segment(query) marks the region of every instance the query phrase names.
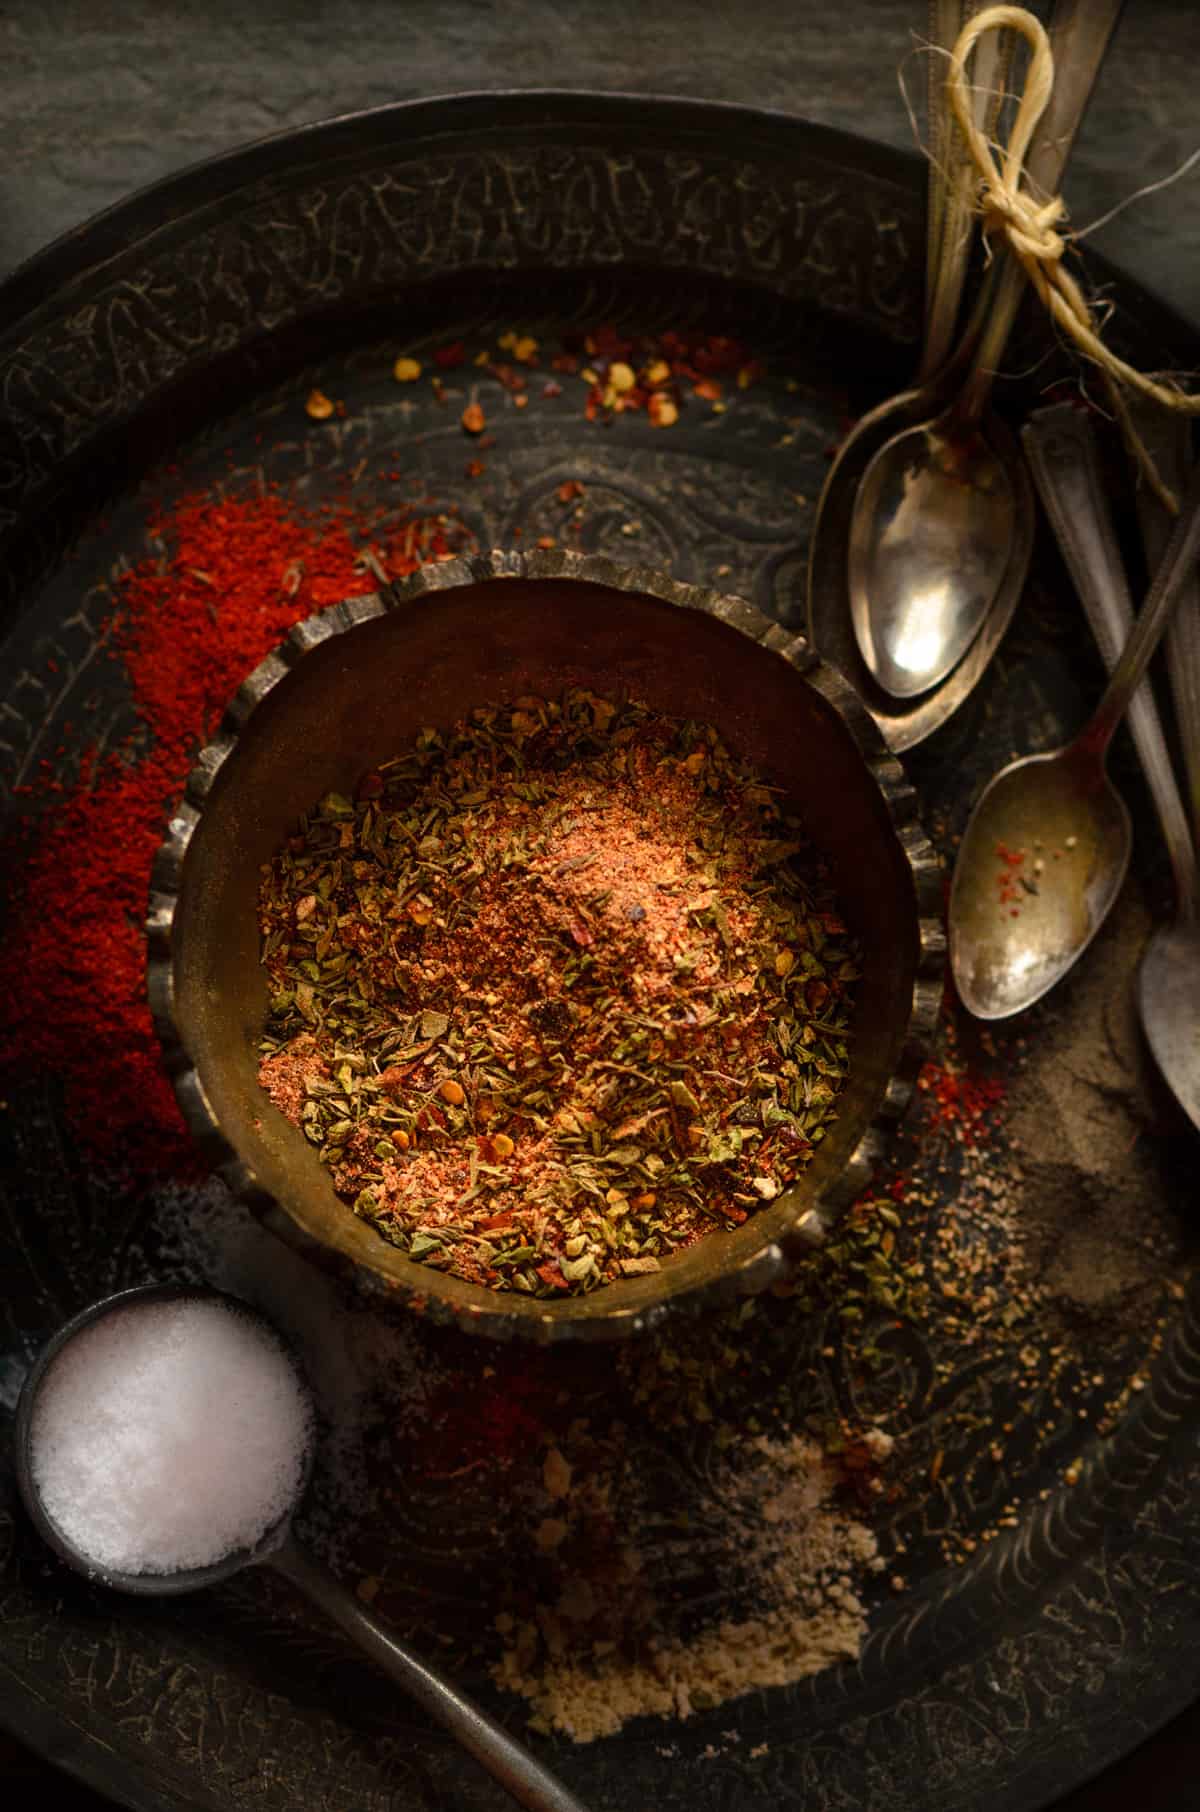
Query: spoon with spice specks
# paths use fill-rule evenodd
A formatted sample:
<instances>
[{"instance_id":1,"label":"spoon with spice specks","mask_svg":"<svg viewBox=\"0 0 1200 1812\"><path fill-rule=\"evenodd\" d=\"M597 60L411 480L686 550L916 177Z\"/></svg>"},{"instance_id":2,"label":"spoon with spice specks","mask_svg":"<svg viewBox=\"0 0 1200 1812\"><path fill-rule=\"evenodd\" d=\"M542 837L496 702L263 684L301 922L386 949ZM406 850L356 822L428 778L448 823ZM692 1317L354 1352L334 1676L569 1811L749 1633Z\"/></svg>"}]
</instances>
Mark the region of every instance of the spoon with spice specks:
<instances>
[{"instance_id":1,"label":"spoon with spice specks","mask_svg":"<svg viewBox=\"0 0 1200 1812\"><path fill-rule=\"evenodd\" d=\"M413 1654L297 1544L290 1527L313 1466L315 1421L307 1384L273 1327L244 1304L213 1290L152 1284L108 1297L79 1313L47 1344L25 1380L16 1418L16 1466L19 1491L37 1531L64 1562L94 1582L133 1594L176 1596L224 1581L247 1566L265 1565L291 1581L530 1812L585 1812L580 1802L445 1676Z\"/></svg>"},{"instance_id":2,"label":"spoon with spice specks","mask_svg":"<svg viewBox=\"0 0 1200 1812\"><path fill-rule=\"evenodd\" d=\"M1133 834L1128 809L1106 774L1106 756L1114 731L1143 677L1200 554L1200 472L1192 480L1178 521L1142 611L1092 720L1072 743L1052 753L1018 759L993 778L974 808L958 852L949 905L949 943L952 972L965 1006L980 1019L1000 1019L1019 1012L1049 992L1092 941L1117 897L1128 866Z\"/></svg>"}]
</instances>

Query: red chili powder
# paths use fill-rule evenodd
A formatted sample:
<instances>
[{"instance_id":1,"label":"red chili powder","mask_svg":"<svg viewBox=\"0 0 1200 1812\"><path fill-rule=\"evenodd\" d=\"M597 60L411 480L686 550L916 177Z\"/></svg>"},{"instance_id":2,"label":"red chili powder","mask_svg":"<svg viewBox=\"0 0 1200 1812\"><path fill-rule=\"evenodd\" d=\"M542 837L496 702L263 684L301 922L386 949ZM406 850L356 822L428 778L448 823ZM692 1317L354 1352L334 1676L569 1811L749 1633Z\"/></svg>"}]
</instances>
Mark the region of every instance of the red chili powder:
<instances>
[{"instance_id":1,"label":"red chili powder","mask_svg":"<svg viewBox=\"0 0 1200 1812\"><path fill-rule=\"evenodd\" d=\"M1000 1079L980 1077L965 1070L929 1061L922 1069L918 1079L918 1088L926 1097L925 1119L930 1128L958 1128L964 1143L973 1145L987 1132L987 1116L1004 1099L1005 1089Z\"/></svg>"},{"instance_id":2,"label":"red chili powder","mask_svg":"<svg viewBox=\"0 0 1200 1812\"><path fill-rule=\"evenodd\" d=\"M44 1072L59 1079L77 1136L93 1154L134 1175L193 1166L191 1147L163 1068L145 997L145 918L151 864L197 750L213 733L225 706L245 676L299 620L339 599L376 589L378 578L361 564L361 547L372 540L389 576L399 577L450 551L442 523L405 523L385 536L346 506L314 513L270 495L251 499L193 497L150 525L171 550L163 560L147 559L119 581L113 643L127 668L135 705L151 735L148 754L128 748L85 762L77 788L45 818L26 849L0 955L0 984L8 1009L0 1041L0 1071L13 1075Z\"/></svg>"}]
</instances>

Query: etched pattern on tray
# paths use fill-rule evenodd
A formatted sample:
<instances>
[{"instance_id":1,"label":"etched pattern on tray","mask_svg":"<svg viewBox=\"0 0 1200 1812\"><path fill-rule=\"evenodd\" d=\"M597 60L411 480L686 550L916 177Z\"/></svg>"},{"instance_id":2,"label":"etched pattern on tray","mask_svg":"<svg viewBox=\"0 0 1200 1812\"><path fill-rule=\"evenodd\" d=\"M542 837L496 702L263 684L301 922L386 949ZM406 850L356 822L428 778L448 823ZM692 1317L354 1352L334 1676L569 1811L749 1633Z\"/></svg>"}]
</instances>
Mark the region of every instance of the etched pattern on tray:
<instances>
[{"instance_id":1,"label":"etched pattern on tray","mask_svg":"<svg viewBox=\"0 0 1200 1812\"><path fill-rule=\"evenodd\" d=\"M613 151L584 143L529 144L432 157L417 143L405 157L370 168L258 184L131 247L86 283L70 310L42 310L0 350L0 382L7 406L0 424L0 531L16 522L38 492L99 433L128 420L147 399L213 360L352 295L358 303L449 273L540 266L572 270L644 263L769 284L779 294L911 339L921 306L912 253L923 229L907 189L881 181L851 181L833 165L812 174L727 157L710 148L683 155L648 144Z\"/></svg>"}]
</instances>

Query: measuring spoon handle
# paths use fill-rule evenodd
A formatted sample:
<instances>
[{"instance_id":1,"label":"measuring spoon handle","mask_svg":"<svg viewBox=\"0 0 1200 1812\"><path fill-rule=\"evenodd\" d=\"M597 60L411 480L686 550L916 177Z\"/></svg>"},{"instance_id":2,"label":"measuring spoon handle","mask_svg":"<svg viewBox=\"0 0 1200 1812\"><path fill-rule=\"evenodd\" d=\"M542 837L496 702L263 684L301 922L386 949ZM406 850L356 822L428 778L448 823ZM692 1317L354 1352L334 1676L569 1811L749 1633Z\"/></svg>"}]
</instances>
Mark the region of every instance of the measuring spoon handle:
<instances>
[{"instance_id":1,"label":"measuring spoon handle","mask_svg":"<svg viewBox=\"0 0 1200 1812\"><path fill-rule=\"evenodd\" d=\"M417 1657L360 1604L326 1569L315 1563L292 1538L263 1561L286 1577L338 1626L431 1717L441 1724L529 1812L585 1812L585 1808L530 1753L439 1671Z\"/></svg>"},{"instance_id":2,"label":"measuring spoon handle","mask_svg":"<svg viewBox=\"0 0 1200 1812\"><path fill-rule=\"evenodd\" d=\"M1200 555L1200 467L1190 481L1175 528L1138 619L1093 718L1079 740L1098 753L1103 753L1141 680Z\"/></svg>"},{"instance_id":3,"label":"measuring spoon handle","mask_svg":"<svg viewBox=\"0 0 1200 1812\"><path fill-rule=\"evenodd\" d=\"M1113 672L1134 623L1133 608L1103 488L1095 432L1088 414L1069 403L1035 410L1022 432L1023 446L1045 510L1107 669ZM1163 832L1179 901L1190 899L1196 883L1196 867L1191 838L1150 684L1144 679L1129 703L1129 725Z\"/></svg>"}]
</instances>

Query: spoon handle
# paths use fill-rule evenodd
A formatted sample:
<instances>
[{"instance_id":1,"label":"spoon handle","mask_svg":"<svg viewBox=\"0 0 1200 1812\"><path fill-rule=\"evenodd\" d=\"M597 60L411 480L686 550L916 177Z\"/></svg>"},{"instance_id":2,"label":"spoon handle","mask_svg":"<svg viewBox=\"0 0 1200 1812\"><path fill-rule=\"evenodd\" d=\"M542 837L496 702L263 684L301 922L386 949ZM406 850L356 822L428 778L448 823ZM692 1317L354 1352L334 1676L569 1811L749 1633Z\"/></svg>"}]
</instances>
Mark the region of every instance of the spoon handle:
<instances>
[{"instance_id":1,"label":"spoon handle","mask_svg":"<svg viewBox=\"0 0 1200 1812\"><path fill-rule=\"evenodd\" d=\"M1184 759L1188 810L1196 842L1200 847L1200 581L1193 577L1167 632L1167 654L1177 725ZM1131 406L1135 424L1167 485L1181 493L1193 464L1191 423L1188 418L1170 415L1156 404L1136 400ZM1138 515L1148 562L1152 569L1162 557L1172 526L1172 519L1145 485L1138 493ZM1200 871L1193 871L1193 912L1200 917Z\"/></svg>"},{"instance_id":2,"label":"spoon handle","mask_svg":"<svg viewBox=\"0 0 1200 1812\"><path fill-rule=\"evenodd\" d=\"M1079 738L1078 743L1099 755L1106 750L1116 727L1142 679L1174 609L1200 555L1200 469L1196 470L1189 484L1177 522L1142 609L1093 718Z\"/></svg>"},{"instance_id":3,"label":"spoon handle","mask_svg":"<svg viewBox=\"0 0 1200 1812\"><path fill-rule=\"evenodd\" d=\"M988 0L930 0L930 49L928 53L929 178L928 185L927 303L924 347L915 382L926 384L946 362L959 310L973 239L975 173L960 139L946 99L946 56L956 41L964 21L974 16ZM975 119L988 136L994 135L1012 51L1008 34L994 33L979 41L972 68Z\"/></svg>"},{"instance_id":4,"label":"spoon handle","mask_svg":"<svg viewBox=\"0 0 1200 1812\"><path fill-rule=\"evenodd\" d=\"M1056 193L1124 0L1058 0L1048 32L1055 66L1054 88L1033 140L1025 165L1027 186L1047 196ZM978 420L985 408L998 367L1002 360L1026 286L1024 270L1007 251L986 319L977 314L967 335L978 334L978 342L956 411L957 418L968 426Z\"/></svg>"},{"instance_id":5,"label":"spoon handle","mask_svg":"<svg viewBox=\"0 0 1200 1812\"><path fill-rule=\"evenodd\" d=\"M322 1567L315 1562L290 1538L263 1562L284 1575L336 1624L431 1717L440 1723L528 1812L586 1812L582 1805L513 1738L448 1679L405 1647Z\"/></svg>"},{"instance_id":6,"label":"spoon handle","mask_svg":"<svg viewBox=\"0 0 1200 1812\"><path fill-rule=\"evenodd\" d=\"M1134 612L1104 493L1095 433L1087 413L1069 403L1036 410L1022 432L1022 441L1043 504L1106 667L1112 673L1133 625ZM1192 842L1150 684L1143 679L1129 705L1129 724L1160 822L1180 902L1190 898L1195 887L1196 866ZM1171 628L1182 620L1182 608Z\"/></svg>"},{"instance_id":7,"label":"spoon handle","mask_svg":"<svg viewBox=\"0 0 1200 1812\"><path fill-rule=\"evenodd\" d=\"M931 368L931 348L938 311L938 294L946 263L943 233L949 186L946 164L952 124L945 96L940 54L955 40L961 25L963 0L929 0L929 37L932 49L927 59L927 154L926 321L922 361L918 379Z\"/></svg>"}]
</instances>

